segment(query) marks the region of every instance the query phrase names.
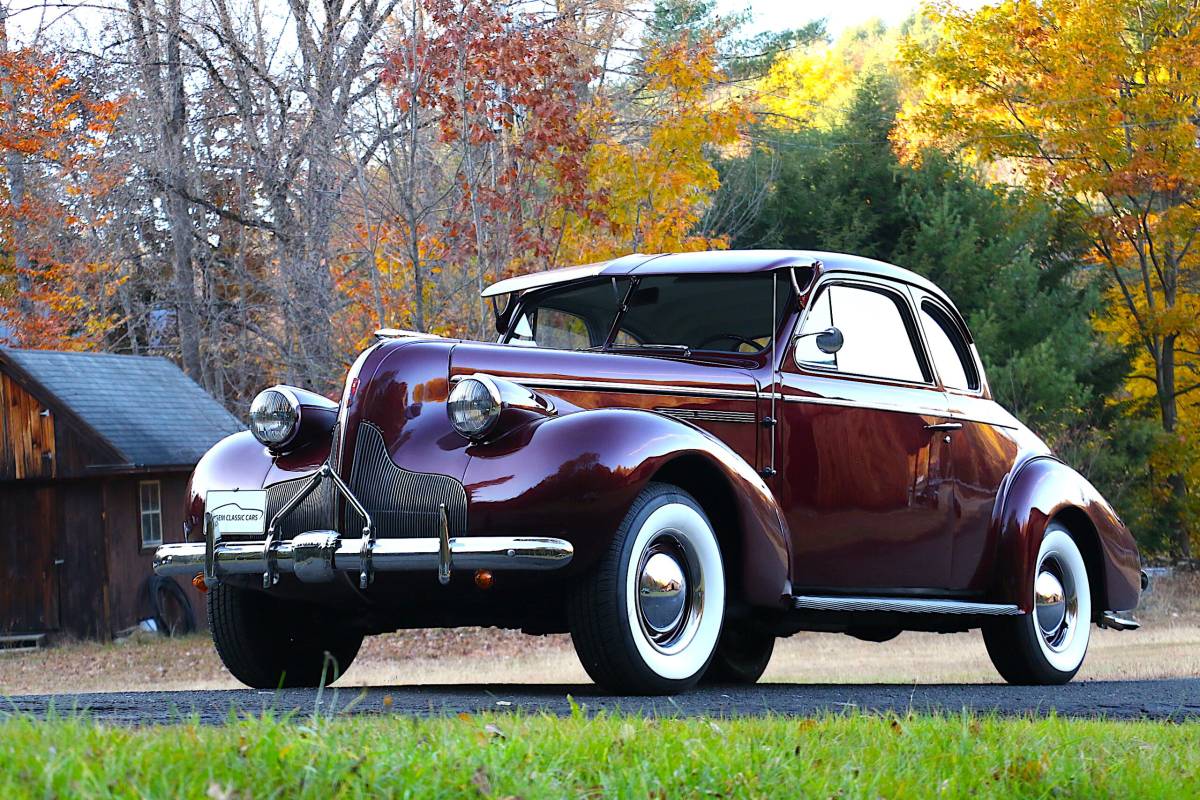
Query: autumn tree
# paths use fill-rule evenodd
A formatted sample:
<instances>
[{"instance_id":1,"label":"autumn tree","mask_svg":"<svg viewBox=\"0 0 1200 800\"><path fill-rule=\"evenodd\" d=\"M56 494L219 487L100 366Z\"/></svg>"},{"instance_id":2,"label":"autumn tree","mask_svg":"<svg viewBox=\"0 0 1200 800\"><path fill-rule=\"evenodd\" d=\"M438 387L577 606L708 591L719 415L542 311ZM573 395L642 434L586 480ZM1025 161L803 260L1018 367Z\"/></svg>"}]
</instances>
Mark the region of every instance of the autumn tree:
<instances>
[{"instance_id":1,"label":"autumn tree","mask_svg":"<svg viewBox=\"0 0 1200 800\"><path fill-rule=\"evenodd\" d=\"M119 98L106 97L72 76L65 60L33 47L14 47L8 36L8 6L0 6L0 286L0 341L21 346L80 350L95 345L115 322L109 305L112 289L112 264L96 237L96 227L103 224L99 202L117 179L115 165L103 163L104 147L120 107Z\"/></svg>"},{"instance_id":2,"label":"autumn tree","mask_svg":"<svg viewBox=\"0 0 1200 800\"><path fill-rule=\"evenodd\" d=\"M384 74L399 110L407 116L405 147L419 146L417 120L423 114L433 136L428 145L441 158L449 212L424 239L464 256L472 267L470 291L477 296L487 281L519 268L530 269L544 263L554 247L554 235L545 223L552 203L578 204L585 190L581 160L590 143L578 117L582 90L595 73L592 64L581 61L573 46L563 18L556 14L514 13L503 0L420 0L420 14L412 15ZM411 265L418 266L414 248L422 233L408 218L405 227ZM487 336L487 312L478 300L473 335Z\"/></svg>"},{"instance_id":3,"label":"autumn tree","mask_svg":"<svg viewBox=\"0 0 1200 800\"><path fill-rule=\"evenodd\" d=\"M713 3L693 0L659 1L643 38L636 67L626 80L614 82L596 92L583 113L593 142L585 161L591 193L583 210L565 208L561 213L562 240L554 263L586 263L634 251L665 252L726 247L726 238L709 234L701 224L721 182L715 163L721 149L735 147L751 116L743 98L723 90L728 78L717 44L731 31L724 23L711 17Z\"/></svg>"},{"instance_id":4,"label":"autumn tree","mask_svg":"<svg viewBox=\"0 0 1200 800\"><path fill-rule=\"evenodd\" d=\"M1117 341L1135 347L1138 354L1128 391L1152 403L1163 432L1162 446L1151 466L1158 478L1175 556L1191 555L1189 535L1197 531L1195 488L1200 482L1195 456L1200 388L1200 192L1200 5L1190 0L1047 0L1038 3L1009 0L970 13L939 2L930 11L937 35L906 48L907 63L923 81L924 99L910 111L909 128L930 143L959 148L971 157L1015 173L1028 190L1070 212L1092 245L1091 259L1111 278L1110 304L1097 323Z\"/></svg>"}]
</instances>

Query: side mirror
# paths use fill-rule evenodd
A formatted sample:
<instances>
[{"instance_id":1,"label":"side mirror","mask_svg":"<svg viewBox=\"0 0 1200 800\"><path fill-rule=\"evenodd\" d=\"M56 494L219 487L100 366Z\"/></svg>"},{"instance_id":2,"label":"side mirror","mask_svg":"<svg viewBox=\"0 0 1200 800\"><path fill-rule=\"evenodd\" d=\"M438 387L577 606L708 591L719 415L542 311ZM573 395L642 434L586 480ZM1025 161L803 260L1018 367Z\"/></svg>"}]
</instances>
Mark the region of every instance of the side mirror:
<instances>
[{"instance_id":1,"label":"side mirror","mask_svg":"<svg viewBox=\"0 0 1200 800\"><path fill-rule=\"evenodd\" d=\"M835 327L830 327L815 334L816 338L816 344L819 350L826 354L834 354L842 349L844 342L844 337L841 331Z\"/></svg>"},{"instance_id":2,"label":"side mirror","mask_svg":"<svg viewBox=\"0 0 1200 800\"><path fill-rule=\"evenodd\" d=\"M797 337L797 342L802 339L814 337L817 348L823 353L832 355L838 352L844 346L844 337L841 331L837 328L832 326L823 330L802 334Z\"/></svg>"}]
</instances>

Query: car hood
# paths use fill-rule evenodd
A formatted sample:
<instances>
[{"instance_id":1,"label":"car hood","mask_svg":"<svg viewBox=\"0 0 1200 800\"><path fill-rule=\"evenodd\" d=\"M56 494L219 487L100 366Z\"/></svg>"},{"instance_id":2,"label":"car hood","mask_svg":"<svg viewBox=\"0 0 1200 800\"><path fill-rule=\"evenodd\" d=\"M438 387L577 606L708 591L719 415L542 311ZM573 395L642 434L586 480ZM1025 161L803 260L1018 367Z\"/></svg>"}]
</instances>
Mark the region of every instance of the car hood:
<instances>
[{"instance_id":1,"label":"car hood","mask_svg":"<svg viewBox=\"0 0 1200 800\"><path fill-rule=\"evenodd\" d=\"M567 351L493 344L463 343L452 348L450 369L451 380L478 372L509 378L535 389L552 394L570 394L571 402L586 407L601 405L612 406L612 393L756 399L759 387L751 373L733 366L717 365L665 358L612 353Z\"/></svg>"},{"instance_id":2,"label":"car hood","mask_svg":"<svg viewBox=\"0 0 1200 800\"><path fill-rule=\"evenodd\" d=\"M467 440L452 429L444 406L455 377L481 373L511 379L552 398L560 415L597 407L628 407L660 410L733 400L752 421L756 413L758 387L754 377L743 369L640 356L550 350L432 338L408 338L385 341L365 352L350 371L334 438L332 459L344 478L349 479L361 427L366 424L378 429L396 466L409 470L462 477L470 458ZM738 436L747 439L734 448L752 460L755 447L753 426L739 426Z\"/></svg>"}]
</instances>

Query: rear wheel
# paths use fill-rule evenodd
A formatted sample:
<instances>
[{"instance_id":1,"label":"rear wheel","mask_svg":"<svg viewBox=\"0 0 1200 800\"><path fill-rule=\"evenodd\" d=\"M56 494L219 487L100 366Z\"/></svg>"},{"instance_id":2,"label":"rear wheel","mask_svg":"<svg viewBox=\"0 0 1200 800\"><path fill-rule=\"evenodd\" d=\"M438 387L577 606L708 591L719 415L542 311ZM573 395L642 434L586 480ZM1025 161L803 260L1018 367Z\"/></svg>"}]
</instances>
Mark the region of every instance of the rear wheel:
<instances>
[{"instance_id":1,"label":"rear wheel","mask_svg":"<svg viewBox=\"0 0 1200 800\"><path fill-rule=\"evenodd\" d=\"M575 648L582 664L594 681L611 692L664 695L693 687L710 663L721 631L725 600L725 584L722 559L715 533L705 513L689 494L672 485L652 483L637 497L614 536L608 552L572 593L568 608L568 620Z\"/></svg>"},{"instance_id":2,"label":"rear wheel","mask_svg":"<svg viewBox=\"0 0 1200 800\"><path fill-rule=\"evenodd\" d=\"M1032 585L1028 587L1033 599L1033 613L997 619L984 628L984 639L989 654L998 671L1007 682L1018 684L1064 684L1071 680L1082 664L1090 638L1091 606L1090 585L1084 560L1078 547L1064 526L1053 522L1047 529L1040 547Z\"/></svg>"},{"instance_id":3,"label":"rear wheel","mask_svg":"<svg viewBox=\"0 0 1200 800\"><path fill-rule=\"evenodd\" d=\"M705 683L750 685L756 683L765 671L771 659L775 642L775 636L740 627L727 626L723 631L714 656L703 678Z\"/></svg>"},{"instance_id":4,"label":"rear wheel","mask_svg":"<svg viewBox=\"0 0 1200 800\"><path fill-rule=\"evenodd\" d=\"M283 602L267 593L221 583L208 591L207 608L209 625L214 644L224 664L239 681L254 688L269 689L280 687L312 687L333 682L350 667L363 641L363 634L338 629L333 618L314 609Z\"/></svg>"}]
</instances>

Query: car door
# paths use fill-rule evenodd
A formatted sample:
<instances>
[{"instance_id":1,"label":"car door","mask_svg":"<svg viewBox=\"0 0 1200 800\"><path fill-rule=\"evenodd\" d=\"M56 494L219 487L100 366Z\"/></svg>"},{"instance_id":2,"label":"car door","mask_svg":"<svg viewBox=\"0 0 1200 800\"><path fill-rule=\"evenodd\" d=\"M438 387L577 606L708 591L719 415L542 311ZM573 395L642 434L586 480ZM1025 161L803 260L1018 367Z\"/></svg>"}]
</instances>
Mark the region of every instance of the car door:
<instances>
[{"instance_id":1,"label":"car door","mask_svg":"<svg viewBox=\"0 0 1200 800\"><path fill-rule=\"evenodd\" d=\"M948 451L942 426L948 422L945 396L934 383L906 287L879 279L834 277L816 288L781 365L776 487L793 540L793 585L796 592L825 589L866 592L944 589L951 579L950 521L952 489L945 479ZM836 353L823 353L817 346L816 332L837 326L845 342Z\"/></svg>"},{"instance_id":2,"label":"car door","mask_svg":"<svg viewBox=\"0 0 1200 800\"><path fill-rule=\"evenodd\" d=\"M1015 420L989 397L978 358L961 317L941 300L927 293L914 290L920 323L935 372L944 389L953 423L960 426L950 438L947 477L953 486L952 555L949 588L966 591L982 591L988 587L994 568L994 559L998 551L992 537L991 520L1000 487L1015 461L1019 447L1014 433L1017 427Z\"/></svg>"}]
</instances>

